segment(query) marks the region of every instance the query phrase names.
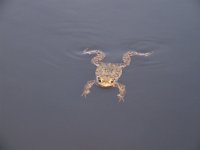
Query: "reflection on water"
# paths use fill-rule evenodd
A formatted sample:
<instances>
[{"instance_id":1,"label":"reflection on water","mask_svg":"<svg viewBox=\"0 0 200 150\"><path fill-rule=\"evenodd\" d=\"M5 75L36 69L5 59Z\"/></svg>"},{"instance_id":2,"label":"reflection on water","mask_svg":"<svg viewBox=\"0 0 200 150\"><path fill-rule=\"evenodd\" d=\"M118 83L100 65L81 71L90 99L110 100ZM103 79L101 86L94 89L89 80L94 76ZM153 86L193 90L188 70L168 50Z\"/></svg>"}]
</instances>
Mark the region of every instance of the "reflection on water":
<instances>
[{"instance_id":1,"label":"reflection on water","mask_svg":"<svg viewBox=\"0 0 200 150\"><path fill-rule=\"evenodd\" d=\"M189 150L198 150L200 127L199 117L200 113L199 92L200 87L199 54L200 23L199 14L200 4L194 0L173 1L141 0L108 1L88 0L83 1L79 0L59 0L55 1L39 0L32 1L20 0L13 1L0 1L0 105L0 131L4 136L4 142L15 150L72 149L86 149L90 150L101 149L108 150L112 149L119 150L123 149L162 150L174 149ZM134 57L130 66L125 69L122 77L119 82L126 83L127 91L124 104L119 105L116 100L117 89L109 89L93 88L90 96L85 99L81 96L83 86L87 80L95 78L94 72L95 68L90 62L90 58L81 54L84 48L97 48L103 50L106 54L105 62L111 62L115 63L121 61L122 54L128 50L135 50L141 52L154 52L151 57Z\"/></svg>"}]
</instances>

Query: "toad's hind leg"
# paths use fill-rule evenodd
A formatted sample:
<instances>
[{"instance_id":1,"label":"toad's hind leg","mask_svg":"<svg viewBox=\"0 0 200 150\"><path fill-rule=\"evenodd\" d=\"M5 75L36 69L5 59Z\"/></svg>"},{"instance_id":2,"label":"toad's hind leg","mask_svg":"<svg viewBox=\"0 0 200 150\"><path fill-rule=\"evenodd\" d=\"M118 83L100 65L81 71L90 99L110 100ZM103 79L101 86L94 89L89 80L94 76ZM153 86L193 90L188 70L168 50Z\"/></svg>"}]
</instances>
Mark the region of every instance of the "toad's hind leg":
<instances>
[{"instance_id":1,"label":"toad's hind leg","mask_svg":"<svg viewBox=\"0 0 200 150\"><path fill-rule=\"evenodd\" d=\"M105 58L105 53L100 50L91 50L87 48L87 50L86 48L83 52L83 54L87 54L91 55L92 54L96 54L96 56L91 59L91 63L97 66L99 65L101 61Z\"/></svg>"},{"instance_id":2,"label":"toad's hind leg","mask_svg":"<svg viewBox=\"0 0 200 150\"><path fill-rule=\"evenodd\" d=\"M152 54L150 53L142 53L134 51L129 51L125 53L124 52L122 59L123 64L122 62L121 66L122 68L123 66L123 68L129 65L130 65L132 55L133 56L148 56Z\"/></svg>"},{"instance_id":3,"label":"toad's hind leg","mask_svg":"<svg viewBox=\"0 0 200 150\"><path fill-rule=\"evenodd\" d=\"M118 88L119 92L117 96L118 98L119 103L120 102L124 102L124 97L126 92L126 88L125 85L124 85L120 83L116 83L115 86L116 87Z\"/></svg>"},{"instance_id":4,"label":"toad's hind leg","mask_svg":"<svg viewBox=\"0 0 200 150\"><path fill-rule=\"evenodd\" d=\"M94 84L95 82L95 80L91 80L87 82L84 87L83 91L82 96L86 97L90 92L90 90Z\"/></svg>"}]
</instances>

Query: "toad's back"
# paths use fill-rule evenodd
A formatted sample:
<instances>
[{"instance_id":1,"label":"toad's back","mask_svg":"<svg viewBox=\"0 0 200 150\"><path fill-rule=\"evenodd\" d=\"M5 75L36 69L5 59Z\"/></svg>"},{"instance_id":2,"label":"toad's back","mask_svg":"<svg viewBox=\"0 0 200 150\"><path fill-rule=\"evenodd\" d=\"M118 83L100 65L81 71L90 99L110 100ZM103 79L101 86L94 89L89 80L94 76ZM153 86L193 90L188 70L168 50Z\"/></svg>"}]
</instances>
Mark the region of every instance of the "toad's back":
<instances>
[{"instance_id":1,"label":"toad's back","mask_svg":"<svg viewBox=\"0 0 200 150\"><path fill-rule=\"evenodd\" d=\"M109 76L113 78L117 79L121 76L122 72L122 69L119 65L110 63L101 63L99 64L101 65L97 66L96 71L96 76Z\"/></svg>"}]
</instances>

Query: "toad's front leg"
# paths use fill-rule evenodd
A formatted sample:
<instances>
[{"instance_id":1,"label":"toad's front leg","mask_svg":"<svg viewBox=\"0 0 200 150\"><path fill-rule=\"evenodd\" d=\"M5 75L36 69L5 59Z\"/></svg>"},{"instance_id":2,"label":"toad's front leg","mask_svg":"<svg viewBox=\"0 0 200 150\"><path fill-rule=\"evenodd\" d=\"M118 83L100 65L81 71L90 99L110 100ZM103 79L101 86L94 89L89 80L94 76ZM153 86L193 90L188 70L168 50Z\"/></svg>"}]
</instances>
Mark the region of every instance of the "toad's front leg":
<instances>
[{"instance_id":1,"label":"toad's front leg","mask_svg":"<svg viewBox=\"0 0 200 150\"><path fill-rule=\"evenodd\" d=\"M122 58L123 64L122 62L121 67L123 67L123 68L129 65L130 65L132 55L133 56L148 56L152 54L152 52L148 53L144 53L133 51L129 51L125 53L124 54Z\"/></svg>"},{"instance_id":2,"label":"toad's front leg","mask_svg":"<svg viewBox=\"0 0 200 150\"><path fill-rule=\"evenodd\" d=\"M125 85L124 85L120 83L116 83L115 86L116 87L118 88L119 92L117 96L118 98L118 102L124 102L124 98L126 91Z\"/></svg>"},{"instance_id":3,"label":"toad's front leg","mask_svg":"<svg viewBox=\"0 0 200 150\"><path fill-rule=\"evenodd\" d=\"M91 80L87 82L84 87L83 91L82 96L86 97L90 92L90 90L94 84L95 82L95 80Z\"/></svg>"},{"instance_id":4,"label":"toad's front leg","mask_svg":"<svg viewBox=\"0 0 200 150\"><path fill-rule=\"evenodd\" d=\"M83 52L83 54L87 54L91 55L92 54L96 54L96 56L91 59L91 63L97 66L99 66L100 62L105 58L105 53L100 50L92 50L88 48L86 48Z\"/></svg>"}]
</instances>

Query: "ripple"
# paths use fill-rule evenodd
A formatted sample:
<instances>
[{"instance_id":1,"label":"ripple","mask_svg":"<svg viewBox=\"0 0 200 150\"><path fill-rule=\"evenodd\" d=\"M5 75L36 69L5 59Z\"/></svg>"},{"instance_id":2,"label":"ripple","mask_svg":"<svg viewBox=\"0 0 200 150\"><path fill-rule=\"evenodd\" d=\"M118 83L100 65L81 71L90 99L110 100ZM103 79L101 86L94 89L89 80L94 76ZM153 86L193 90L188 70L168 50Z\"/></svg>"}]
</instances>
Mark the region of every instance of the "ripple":
<instances>
[{"instance_id":1,"label":"ripple","mask_svg":"<svg viewBox=\"0 0 200 150\"><path fill-rule=\"evenodd\" d=\"M81 51L75 50L71 51L65 51L64 54L66 57L76 60L82 60L85 59L81 56L83 55Z\"/></svg>"},{"instance_id":2,"label":"ripple","mask_svg":"<svg viewBox=\"0 0 200 150\"><path fill-rule=\"evenodd\" d=\"M143 38L133 39L129 39L123 42L122 43L122 47L126 47L128 49L134 50L140 52L153 52L153 54L147 57L135 57L133 60L135 65L137 66L146 67L144 66L160 67L164 66L164 61L165 57L171 49L169 46L171 41L168 39L154 38L150 37L152 38Z\"/></svg>"}]
</instances>

